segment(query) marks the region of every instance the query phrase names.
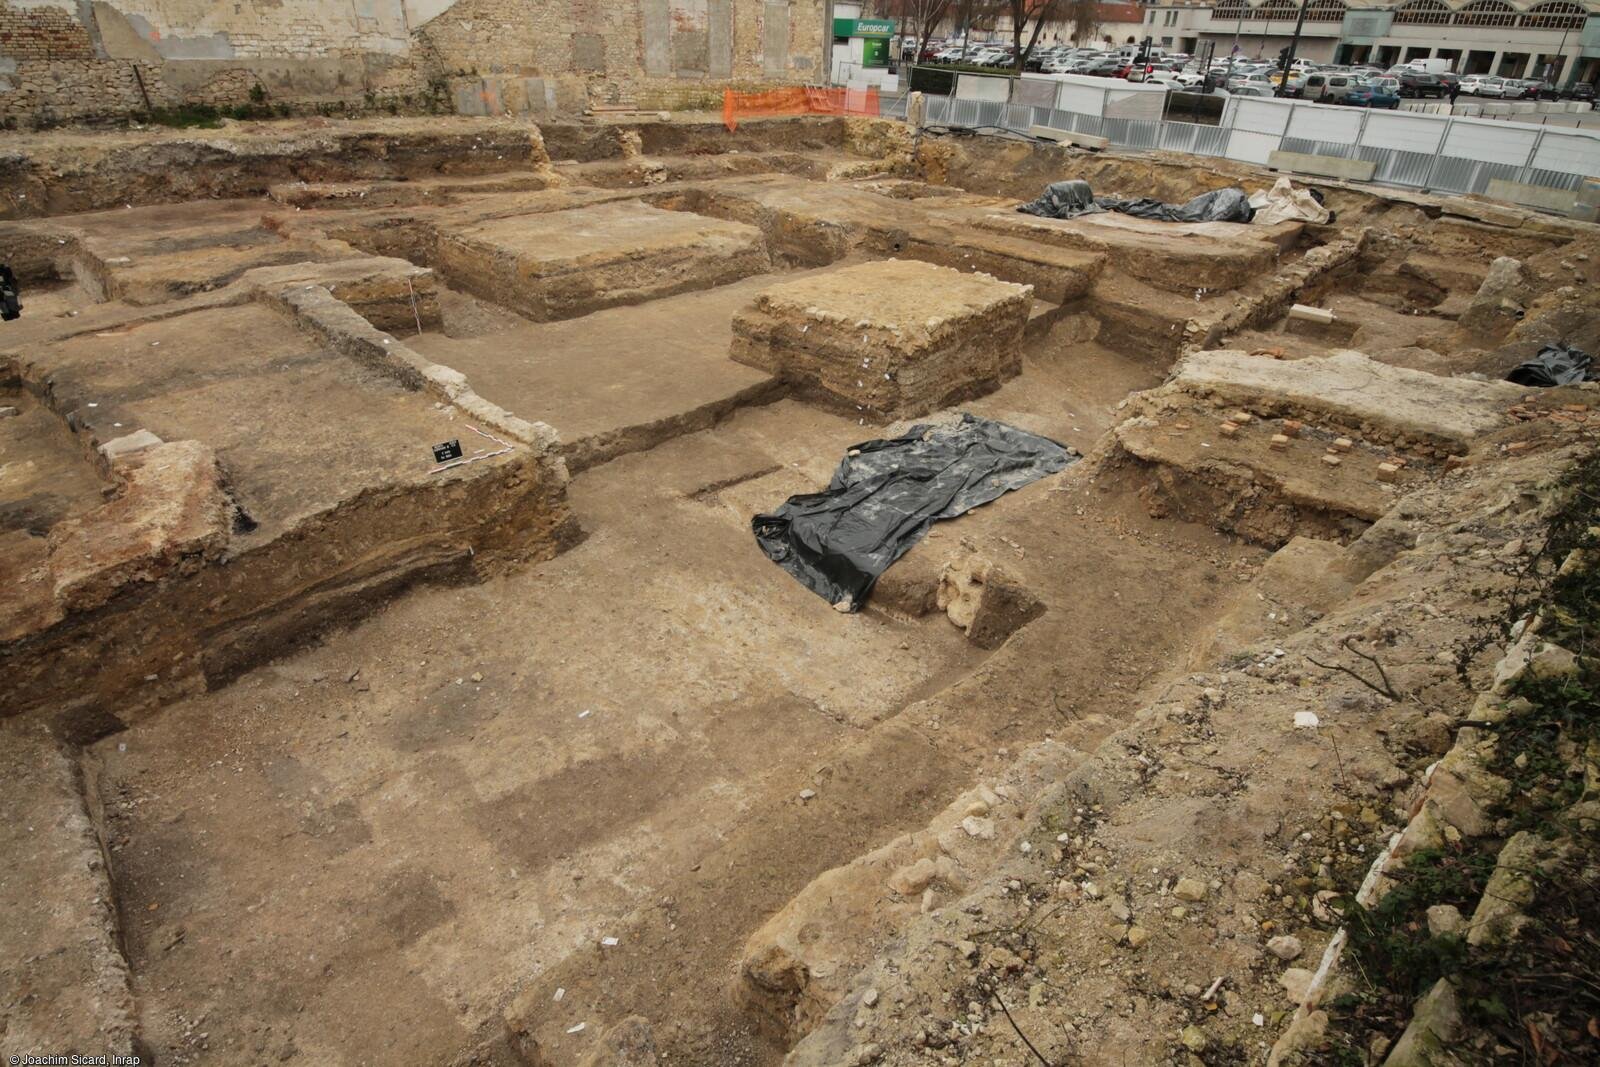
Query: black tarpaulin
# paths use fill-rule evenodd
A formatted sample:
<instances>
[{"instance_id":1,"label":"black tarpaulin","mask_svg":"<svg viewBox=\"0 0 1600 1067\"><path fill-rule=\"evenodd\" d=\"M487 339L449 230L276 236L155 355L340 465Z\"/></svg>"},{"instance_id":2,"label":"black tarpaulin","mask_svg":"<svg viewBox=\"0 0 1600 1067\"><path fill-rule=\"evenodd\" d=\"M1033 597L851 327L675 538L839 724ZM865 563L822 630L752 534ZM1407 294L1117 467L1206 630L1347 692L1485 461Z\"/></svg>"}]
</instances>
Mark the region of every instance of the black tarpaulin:
<instances>
[{"instance_id":1,"label":"black tarpaulin","mask_svg":"<svg viewBox=\"0 0 1600 1067\"><path fill-rule=\"evenodd\" d=\"M751 523L762 552L807 587L842 610L859 610L877 577L924 536L933 522L954 517L1066 467L1079 457L1059 443L1002 423L963 414L959 423L939 426L917 425L899 438L868 441L851 447L824 492L793 496L773 513L756 516Z\"/></svg>"},{"instance_id":2,"label":"black tarpaulin","mask_svg":"<svg viewBox=\"0 0 1600 1067\"><path fill-rule=\"evenodd\" d=\"M1526 386L1550 387L1575 384L1594 379L1591 372L1592 357L1582 350L1562 344L1551 344L1544 346L1534 358L1519 365L1506 376L1507 381Z\"/></svg>"},{"instance_id":3,"label":"black tarpaulin","mask_svg":"<svg viewBox=\"0 0 1600 1067\"><path fill-rule=\"evenodd\" d=\"M1047 218L1069 219L1083 214L1096 213L1105 210L1096 204L1091 187L1086 180L1069 180L1049 184L1037 200L1019 206L1016 211Z\"/></svg>"},{"instance_id":4,"label":"black tarpaulin","mask_svg":"<svg viewBox=\"0 0 1600 1067\"><path fill-rule=\"evenodd\" d=\"M21 305L19 301L19 288L14 274L7 265L0 264L0 321L11 321L20 317Z\"/></svg>"},{"instance_id":5,"label":"black tarpaulin","mask_svg":"<svg viewBox=\"0 0 1600 1067\"><path fill-rule=\"evenodd\" d=\"M1236 187L1217 190L1200 195L1182 204L1171 204L1152 198L1094 197L1087 181L1070 180L1050 184L1037 200L1018 206L1019 212L1045 217L1067 219L1102 211L1111 211L1159 221L1186 222L1219 221L1249 223L1255 214L1244 191Z\"/></svg>"},{"instance_id":6,"label":"black tarpaulin","mask_svg":"<svg viewBox=\"0 0 1600 1067\"><path fill-rule=\"evenodd\" d=\"M1255 214L1243 189L1234 187L1217 190L1200 195L1180 205L1169 204L1153 198L1124 199L1111 197L1098 197L1095 204L1108 210L1160 221L1185 222L1202 222L1213 221L1249 223Z\"/></svg>"}]
</instances>

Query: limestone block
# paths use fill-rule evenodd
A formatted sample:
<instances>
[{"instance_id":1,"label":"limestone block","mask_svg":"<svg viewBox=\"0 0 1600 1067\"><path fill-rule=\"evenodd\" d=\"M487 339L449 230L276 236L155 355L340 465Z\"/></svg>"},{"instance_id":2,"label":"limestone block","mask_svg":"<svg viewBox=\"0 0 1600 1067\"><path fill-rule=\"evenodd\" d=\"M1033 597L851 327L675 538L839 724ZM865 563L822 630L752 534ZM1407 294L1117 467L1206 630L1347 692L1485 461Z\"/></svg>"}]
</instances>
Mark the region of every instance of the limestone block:
<instances>
[{"instance_id":1,"label":"limestone block","mask_svg":"<svg viewBox=\"0 0 1600 1067\"><path fill-rule=\"evenodd\" d=\"M1511 838L1502 849L1494 871L1486 883L1483 895L1472 917L1467 939L1472 946L1491 946L1513 940L1527 920L1520 912L1535 899L1535 873L1555 860L1557 850L1530 831L1521 831Z\"/></svg>"},{"instance_id":2,"label":"limestone block","mask_svg":"<svg viewBox=\"0 0 1600 1067\"><path fill-rule=\"evenodd\" d=\"M1447 1048L1461 1037L1463 1028L1461 1013L1454 987L1445 979L1440 979L1417 1003L1410 1023L1384 1062L1384 1067L1440 1067L1458 1062L1452 1057L1448 1058Z\"/></svg>"},{"instance_id":3,"label":"limestone block","mask_svg":"<svg viewBox=\"0 0 1600 1067\"><path fill-rule=\"evenodd\" d=\"M986 393L1021 370L1020 344L1032 301L1032 288L923 262L892 259L840 269L773 286L735 316L732 359L785 378L816 399L874 423L923 414L958 399Z\"/></svg>"},{"instance_id":4,"label":"limestone block","mask_svg":"<svg viewBox=\"0 0 1600 1067\"><path fill-rule=\"evenodd\" d=\"M1533 294L1531 280L1520 261L1502 255L1494 260L1479 290L1458 320L1463 328L1486 337L1497 338L1504 336L1520 319Z\"/></svg>"},{"instance_id":5,"label":"limestone block","mask_svg":"<svg viewBox=\"0 0 1600 1067\"><path fill-rule=\"evenodd\" d=\"M1045 606L1011 574L1003 568L980 556L966 555L947 564L941 576L936 603L973 643L985 648L998 648L1010 635L1044 612Z\"/></svg>"},{"instance_id":6,"label":"limestone block","mask_svg":"<svg viewBox=\"0 0 1600 1067\"><path fill-rule=\"evenodd\" d=\"M634 202L618 202L571 210L494 219L440 236L438 269L452 286L509 307L537 321L571 318L607 307L638 303L682 292L713 287L770 269L770 261L762 233L753 226L656 208Z\"/></svg>"}]
</instances>

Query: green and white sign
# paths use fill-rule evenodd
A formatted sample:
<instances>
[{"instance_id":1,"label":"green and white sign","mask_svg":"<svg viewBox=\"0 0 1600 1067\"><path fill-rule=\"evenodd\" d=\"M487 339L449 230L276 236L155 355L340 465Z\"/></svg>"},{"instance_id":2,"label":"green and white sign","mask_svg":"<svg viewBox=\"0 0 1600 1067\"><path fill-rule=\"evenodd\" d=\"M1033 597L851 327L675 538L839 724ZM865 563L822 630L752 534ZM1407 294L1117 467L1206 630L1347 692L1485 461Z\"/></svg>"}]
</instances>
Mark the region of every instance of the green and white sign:
<instances>
[{"instance_id":1,"label":"green and white sign","mask_svg":"<svg viewBox=\"0 0 1600 1067\"><path fill-rule=\"evenodd\" d=\"M892 19L862 19L834 18L834 37L887 37L895 35L897 29Z\"/></svg>"}]
</instances>

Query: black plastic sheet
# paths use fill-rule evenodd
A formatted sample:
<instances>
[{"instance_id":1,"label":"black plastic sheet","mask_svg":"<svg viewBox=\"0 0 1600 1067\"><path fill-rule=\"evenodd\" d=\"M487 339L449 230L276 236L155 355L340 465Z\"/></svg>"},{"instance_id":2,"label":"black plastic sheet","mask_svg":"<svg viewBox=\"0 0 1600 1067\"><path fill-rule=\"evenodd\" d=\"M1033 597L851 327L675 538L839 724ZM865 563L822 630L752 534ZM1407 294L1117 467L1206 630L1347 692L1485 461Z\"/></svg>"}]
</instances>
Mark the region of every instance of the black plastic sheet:
<instances>
[{"instance_id":1,"label":"black plastic sheet","mask_svg":"<svg viewBox=\"0 0 1600 1067\"><path fill-rule=\"evenodd\" d=\"M1017 211L1047 218L1069 219L1084 214L1095 213L1103 211L1096 203L1089 182L1081 180L1069 180L1050 184L1038 199L1018 207Z\"/></svg>"},{"instance_id":2,"label":"black plastic sheet","mask_svg":"<svg viewBox=\"0 0 1600 1067\"><path fill-rule=\"evenodd\" d=\"M1519 365L1506 376L1507 381L1526 386L1549 387L1575 384L1596 379L1591 370L1592 357L1584 351L1562 344L1551 344L1543 347L1534 358Z\"/></svg>"},{"instance_id":3,"label":"black plastic sheet","mask_svg":"<svg viewBox=\"0 0 1600 1067\"><path fill-rule=\"evenodd\" d=\"M1105 209L1152 220L1178 222L1200 222L1213 221L1249 223L1254 215L1254 210L1249 204L1249 198L1242 189L1235 187L1217 190L1200 195L1180 205L1169 204L1152 198L1124 199L1109 197L1096 198L1096 204Z\"/></svg>"},{"instance_id":4,"label":"black plastic sheet","mask_svg":"<svg viewBox=\"0 0 1600 1067\"><path fill-rule=\"evenodd\" d=\"M20 317L21 305L19 301L19 287L14 274L7 265L0 264L0 321L11 321Z\"/></svg>"},{"instance_id":5,"label":"black plastic sheet","mask_svg":"<svg viewBox=\"0 0 1600 1067\"><path fill-rule=\"evenodd\" d=\"M1152 198L1094 197L1088 183L1081 180L1069 180L1050 184L1037 200L1018 206L1017 211L1043 217L1067 219L1102 211L1111 211L1159 221L1184 222L1216 221L1249 223L1255 215L1243 188L1231 187L1202 194L1182 204L1171 204Z\"/></svg>"},{"instance_id":6,"label":"black plastic sheet","mask_svg":"<svg viewBox=\"0 0 1600 1067\"><path fill-rule=\"evenodd\" d=\"M859 611L877 577L922 539L935 521L952 518L1070 465L1079 457L1057 442L1002 423L963 414L957 425L916 425L899 438L871 440L851 447L824 492L793 496L772 514L756 515L751 524L761 551L800 582L842 610Z\"/></svg>"}]
</instances>

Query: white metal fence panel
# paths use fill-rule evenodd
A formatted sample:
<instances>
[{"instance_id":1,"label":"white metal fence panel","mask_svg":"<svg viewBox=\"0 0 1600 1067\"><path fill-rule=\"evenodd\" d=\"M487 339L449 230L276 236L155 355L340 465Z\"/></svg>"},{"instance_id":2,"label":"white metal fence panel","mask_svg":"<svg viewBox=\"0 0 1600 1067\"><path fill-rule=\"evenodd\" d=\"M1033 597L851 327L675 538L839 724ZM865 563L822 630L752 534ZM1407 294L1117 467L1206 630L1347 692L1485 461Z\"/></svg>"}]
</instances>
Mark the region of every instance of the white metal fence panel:
<instances>
[{"instance_id":1,"label":"white metal fence panel","mask_svg":"<svg viewBox=\"0 0 1600 1067\"><path fill-rule=\"evenodd\" d=\"M928 96L927 121L956 126L995 126L1026 133L1033 125L1105 137L1118 146L1183 152L1265 165L1275 149L1373 161L1376 182L1455 193L1483 193L1494 178L1559 188L1578 188L1585 176L1600 173L1600 136L1588 133L1427 114L1369 112L1290 101L1235 97L1226 104L1220 126L1108 115L1104 106L1109 91L1094 85L1062 83L1057 107Z\"/></svg>"},{"instance_id":2,"label":"white metal fence panel","mask_svg":"<svg viewBox=\"0 0 1600 1067\"><path fill-rule=\"evenodd\" d=\"M1105 114L1106 90L1101 87L1065 82L1060 85L1055 106L1058 109L1097 117Z\"/></svg>"},{"instance_id":3,"label":"white metal fence panel","mask_svg":"<svg viewBox=\"0 0 1600 1067\"><path fill-rule=\"evenodd\" d=\"M1376 164L1373 180L1384 183L1424 188L1436 158L1436 152L1411 152L1392 148L1374 149L1364 145L1358 148L1359 158L1370 160Z\"/></svg>"},{"instance_id":4,"label":"white metal fence panel","mask_svg":"<svg viewBox=\"0 0 1600 1067\"><path fill-rule=\"evenodd\" d=\"M1293 104L1287 101L1239 97L1231 99L1226 106L1227 113L1223 117L1223 125L1229 125L1234 130L1280 137L1284 134Z\"/></svg>"},{"instance_id":5,"label":"white metal fence panel","mask_svg":"<svg viewBox=\"0 0 1600 1067\"><path fill-rule=\"evenodd\" d=\"M1521 166L1527 162L1539 133L1537 129L1521 128L1505 123L1462 118L1457 118L1449 122L1449 130L1442 151L1445 155L1484 162Z\"/></svg>"},{"instance_id":6,"label":"white metal fence panel","mask_svg":"<svg viewBox=\"0 0 1600 1067\"><path fill-rule=\"evenodd\" d=\"M1256 132L1234 127L1227 140L1225 153L1228 158L1243 162L1265 165L1272 151L1277 150L1281 141L1280 134Z\"/></svg>"},{"instance_id":7,"label":"white metal fence panel","mask_svg":"<svg viewBox=\"0 0 1600 1067\"><path fill-rule=\"evenodd\" d=\"M1014 84L1011 98L1013 103L1050 107L1055 106L1059 85L1055 81L1025 75Z\"/></svg>"},{"instance_id":8,"label":"white metal fence panel","mask_svg":"<svg viewBox=\"0 0 1600 1067\"><path fill-rule=\"evenodd\" d=\"M1431 154L1438 152L1446 123L1433 116L1392 112L1370 111L1359 144L1364 147L1393 149L1401 151Z\"/></svg>"},{"instance_id":9,"label":"white metal fence panel","mask_svg":"<svg viewBox=\"0 0 1600 1067\"><path fill-rule=\"evenodd\" d=\"M1003 103L1009 101L1012 79L962 73L957 76L956 95L958 99Z\"/></svg>"},{"instance_id":10,"label":"white metal fence panel","mask_svg":"<svg viewBox=\"0 0 1600 1067\"><path fill-rule=\"evenodd\" d=\"M1104 116L1124 119L1160 121L1164 113L1167 97L1167 91L1141 86L1124 88L1113 86L1106 94Z\"/></svg>"},{"instance_id":11,"label":"white metal fence panel","mask_svg":"<svg viewBox=\"0 0 1600 1067\"><path fill-rule=\"evenodd\" d=\"M1349 145L1356 143L1362 124L1363 112L1347 107L1306 104L1292 108L1285 136L1311 141L1335 143Z\"/></svg>"},{"instance_id":12,"label":"white metal fence panel","mask_svg":"<svg viewBox=\"0 0 1600 1067\"><path fill-rule=\"evenodd\" d=\"M1161 142L1157 147L1164 150L1182 152L1206 156L1221 156L1226 145L1227 131L1219 127L1192 123L1176 122L1163 122L1161 126Z\"/></svg>"},{"instance_id":13,"label":"white metal fence panel","mask_svg":"<svg viewBox=\"0 0 1600 1067\"><path fill-rule=\"evenodd\" d=\"M1575 175L1600 175L1600 139L1590 136L1561 133L1547 129L1538 144L1532 159L1532 166L1544 170L1565 172Z\"/></svg>"}]
</instances>

